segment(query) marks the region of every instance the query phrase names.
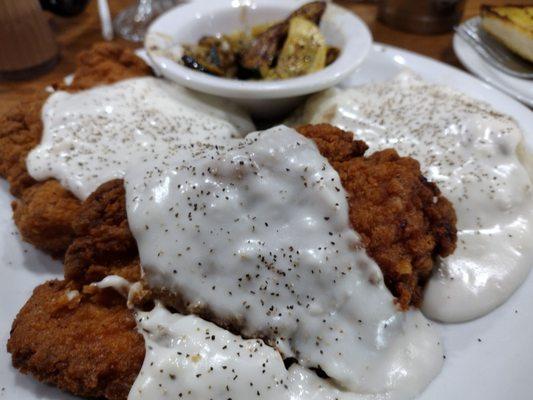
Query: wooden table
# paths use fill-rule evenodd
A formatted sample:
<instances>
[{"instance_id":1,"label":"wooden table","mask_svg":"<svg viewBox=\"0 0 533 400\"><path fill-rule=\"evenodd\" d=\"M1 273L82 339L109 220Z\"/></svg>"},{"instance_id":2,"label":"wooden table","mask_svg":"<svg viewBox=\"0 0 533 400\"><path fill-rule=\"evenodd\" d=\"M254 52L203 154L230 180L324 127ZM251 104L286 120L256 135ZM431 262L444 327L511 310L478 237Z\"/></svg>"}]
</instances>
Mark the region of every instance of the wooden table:
<instances>
[{"instance_id":1,"label":"wooden table","mask_svg":"<svg viewBox=\"0 0 533 400\"><path fill-rule=\"evenodd\" d=\"M75 64L75 57L78 52L89 47L92 43L101 40L100 27L95 0L93 0L85 12L75 18L63 18L50 15L50 22L61 48L61 58L58 64L52 71L31 80L19 82L0 82L0 112L19 101L20 97L58 81L73 71ZM417 52L456 66L462 68L452 50L452 33L427 36L411 34L398 31L385 26L376 19L377 12L376 5L371 2L363 2L351 0L337 0L338 3L353 10L369 25L375 40ZM470 18L478 13L481 0L467 0L464 18ZM132 3L132 0L110 0L111 11L113 15L128 5ZM486 0L482 3L497 4L504 4L507 0ZM116 41L127 43L120 39Z\"/></svg>"}]
</instances>

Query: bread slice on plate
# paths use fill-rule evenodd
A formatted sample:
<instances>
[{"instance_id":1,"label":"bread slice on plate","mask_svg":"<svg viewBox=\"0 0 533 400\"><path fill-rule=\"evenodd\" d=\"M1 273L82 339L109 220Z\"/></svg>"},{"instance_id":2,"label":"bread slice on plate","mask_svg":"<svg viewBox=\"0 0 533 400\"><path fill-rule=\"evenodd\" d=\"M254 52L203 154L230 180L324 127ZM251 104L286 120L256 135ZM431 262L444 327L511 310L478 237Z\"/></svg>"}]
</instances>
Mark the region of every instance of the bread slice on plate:
<instances>
[{"instance_id":1,"label":"bread slice on plate","mask_svg":"<svg viewBox=\"0 0 533 400\"><path fill-rule=\"evenodd\" d=\"M529 61L533 63L533 6L519 5L493 6L483 5L481 8L481 25L483 29L491 34L512 51Z\"/></svg>"}]
</instances>

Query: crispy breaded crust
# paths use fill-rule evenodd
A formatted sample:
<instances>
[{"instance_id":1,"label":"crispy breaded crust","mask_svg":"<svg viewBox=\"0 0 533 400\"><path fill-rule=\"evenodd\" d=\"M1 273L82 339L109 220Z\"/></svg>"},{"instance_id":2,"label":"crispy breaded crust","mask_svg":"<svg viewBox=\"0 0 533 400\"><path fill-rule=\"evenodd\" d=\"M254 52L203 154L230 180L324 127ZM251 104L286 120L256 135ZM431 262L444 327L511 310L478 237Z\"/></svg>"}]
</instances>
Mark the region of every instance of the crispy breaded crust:
<instances>
[{"instance_id":1,"label":"crispy breaded crust","mask_svg":"<svg viewBox=\"0 0 533 400\"><path fill-rule=\"evenodd\" d=\"M39 380L51 384L79 396L105 398L111 400L125 400L133 383L141 368L145 352L143 337L136 330L136 325L132 312L126 307L125 300L111 291L99 292L94 295L85 294L75 295L70 301L67 292L75 287L63 281L49 281L37 287L14 321L7 347L12 356L13 365L24 373L30 374Z\"/></svg>"},{"instance_id":2,"label":"crispy breaded crust","mask_svg":"<svg viewBox=\"0 0 533 400\"><path fill-rule=\"evenodd\" d=\"M336 163L347 161L357 157L362 157L368 149L368 145L363 141L354 139L353 133L345 131L329 124L320 124L316 125L306 125L297 127L296 130L301 134L313 140L317 146L322 156L327 158L332 167Z\"/></svg>"},{"instance_id":3,"label":"crispy breaded crust","mask_svg":"<svg viewBox=\"0 0 533 400\"><path fill-rule=\"evenodd\" d=\"M42 128L39 115L44 97L33 101L31 106L0 120L0 174L10 181L12 193L22 197L14 205L15 219L25 239L48 251L60 254L69 245L65 257L65 281L50 281L38 287L14 321L8 347L15 367L43 381L80 396L103 397L112 400L126 399L132 384L140 369L144 356L144 341L135 329L135 322L123 299L108 290L101 292L88 291L69 300L66 291L116 274L133 282L141 279L139 257L135 240L128 226L123 180L114 180L103 184L82 204L54 180L38 184L26 174L25 155L39 142ZM364 158L367 146L363 141L353 141L353 134L327 125L299 127L299 132L314 140L318 148L338 172L349 197L350 219L370 254L382 269L386 283L403 308L420 303L423 287L432 270L435 257L450 254L456 246L455 214L450 203L441 196L436 186L424 179L415 160L398 156L394 150L387 150ZM80 62L72 86L65 89L74 91L150 73L149 68L130 51L105 43L80 56ZM220 320L207 309L191 310L178 294L154 293L183 312L195 312L238 333L240 322Z\"/></svg>"},{"instance_id":4,"label":"crispy breaded crust","mask_svg":"<svg viewBox=\"0 0 533 400\"><path fill-rule=\"evenodd\" d=\"M30 177L26 168L26 157L31 150L39 144L42 133L41 109L48 95L43 91L26 99L17 107L0 116L0 175L9 182L12 194L21 199L14 202L15 220L24 240L56 256L62 256L72 239L72 230L69 226L80 204L67 190L60 188L58 183L53 179L43 184L38 183ZM101 84L110 84L124 79L151 74L151 69L129 49L110 43L100 43L79 55L77 68L70 86L66 86L63 82L56 85L56 89L67 90L73 92L89 88Z\"/></svg>"},{"instance_id":5,"label":"crispy breaded crust","mask_svg":"<svg viewBox=\"0 0 533 400\"><path fill-rule=\"evenodd\" d=\"M353 141L353 134L325 124L309 125L297 128L300 133L314 140L322 154L326 157L339 174L344 188L349 196L349 211L351 224L359 234L368 253L379 265L383 273L386 285L397 298L400 306L405 309L410 305L419 305L422 299L423 289L431 274L437 256L445 257L455 250L457 237L455 212L450 202L442 196L436 185L427 181L421 173L419 163L410 157L400 157L395 150L390 149L375 153L368 157L363 157L366 147ZM358 148L356 152L349 152L350 146ZM344 156L330 157L331 154ZM324 142L324 136L329 138Z\"/></svg>"},{"instance_id":6,"label":"crispy breaded crust","mask_svg":"<svg viewBox=\"0 0 533 400\"><path fill-rule=\"evenodd\" d=\"M15 222L24 240L54 256L62 257L64 253L74 238L74 230L72 226L72 221L79 211L81 206L80 201L64 188L55 180L49 180L44 182L35 184L26 189L19 200L12 203Z\"/></svg>"},{"instance_id":7,"label":"crispy breaded crust","mask_svg":"<svg viewBox=\"0 0 533 400\"><path fill-rule=\"evenodd\" d=\"M90 50L86 51L80 53L77 59L77 66L74 72L72 83L68 86L61 82L57 88L61 90L74 91L78 91L91 88L97 85L110 84L123 80L143 76L152 75L152 70L142 59L136 56L133 50L117 44L106 42L102 42L92 46Z\"/></svg>"},{"instance_id":8,"label":"crispy breaded crust","mask_svg":"<svg viewBox=\"0 0 533 400\"><path fill-rule=\"evenodd\" d=\"M98 281L109 275L119 275L133 282L140 280L140 267L137 246L128 224L126 212L125 191L122 180L116 179L101 185L83 204L73 223L76 238L68 249L65 258L65 278L82 283L88 283Z\"/></svg>"},{"instance_id":9,"label":"crispy breaded crust","mask_svg":"<svg viewBox=\"0 0 533 400\"><path fill-rule=\"evenodd\" d=\"M436 256L447 256L454 251L456 243L456 217L452 204L441 195L436 185L427 181L422 175L417 161L408 157L401 157L393 150L385 150L364 158L367 147L363 141L354 141L352 133L346 132L327 124L298 127L300 133L314 140L320 152L325 155L338 173L349 196L350 220L354 228L360 235L369 254L378 264L383 272L386 284L404 309L421 302L423 289L433 269ZM75 223L77 238L67 252L65 263L65 277L86 283L117 273L129 279L140 276L137 248L127 222L124 187L122 180L114 180L101 186L84 203ZM171 303L181 312L192 312L179 306L182 301L178 295ZM165 293L166 298L173 297Z\"/></svg>"},{"instance_id":10,"label":"crispy breaded crust","mask_svg":"<svg viewBox=\"0 0 533 400\"><path fill-rule=\"evenodd\" d=\"M26 156L33 148L39 144L42 132L41 109L47 96L44 90L42 94L37 94L25 99L15 108L0 116L0 176L9 181L11 193L17 197L21 196L25 189L36 183L34 179L29 176L26 167Z\"/></svg>"}]
</instances>

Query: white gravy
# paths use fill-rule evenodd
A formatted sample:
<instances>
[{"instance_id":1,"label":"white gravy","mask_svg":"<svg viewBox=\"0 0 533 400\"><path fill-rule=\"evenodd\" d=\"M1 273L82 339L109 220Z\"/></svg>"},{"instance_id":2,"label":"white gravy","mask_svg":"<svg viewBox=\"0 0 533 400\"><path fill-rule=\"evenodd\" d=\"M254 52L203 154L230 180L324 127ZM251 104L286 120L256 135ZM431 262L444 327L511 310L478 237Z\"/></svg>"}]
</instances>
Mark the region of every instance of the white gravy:
<instances>
[{"instance_id":1,"label":"white gravy","mask_svg":"<svg viewBox=\"0 0 533 400\"><path fill-rule=\"evenodd\" d=\"M188 399L193 400L203 399L262 400L388 400L413 398L414 393L410 390L420 381L420 377L409 376L407 380L415 380L394 391L375 394L363 394L340 390L331 381L320 378L312 371L297 364L292 365L287 371L279 352L257 339L244 339L196 316L171 313L159 304L149 312L136 311L136 318L139 332L143 333L146 349L146 356L141 370L128 396L128 400ZM420 370L423 379L431 380L434 369L429 364L430 370ZM414 343L403 343L407 346L414 346ZM400 374L404 371L399 369L396 373ZM424 319L420 314L415 318ZM424 341L425 337L415 338ZM413 347L415 353L420 350Z\"/></svg>"},{"instance_id":2,"label":"white gravy","mask_svg":"<svg viewBox=\"0 0 533 400\"><path fill-rule=\"evenodd\" d=\"M470 98L451 89L426 83L405 71L393 81L348 89L331 91L309 100L299 122L312 123L328 122L356 133L357 138L364 140L370 145L370 152L393 146L401 155L410 155L420 162L424 175L430 180L436 182L443 193L454 205L458 219L458 245L454 254L440 261L438 270L429 282L424 298L423 311L428 317L447 322L461 322L484 315L504 302L525 279L533 261L533 200L530 177L516 152L523 139L520 130L512 119L495 111L486 104Z\"/></svg>"},{"instance_id":3,"label":"white gravy","mask_svg":"<svg viewBox=\"0 0 533 400\"><path fill-rule=\"evenodd\" d=\"M287 371L278 351L257 339L246 340L196 316L171 313L159 301L150 312L135 310L137 329L144 337L146 353L142 368L129 393L128 400L176 398L183 399L222 399L247 400L253 398L280 400L385 400L392 398L387 393L363 395L339 390L330 382L320 378L312 371L295 364ZM91 285L101 289L112 288L129 299L133 297L140 283L131 283L119 276L109 276Z\"/></svg>"},{"instance_id":4,"label":"white gravy","mask_svg":"<svg viewBox=\"0 0 533 400\"><path fill-rule=\"evenodd\" d=\"M154 153L163 153L192 142L242 136L255 128L248 117L230 103L195 93L167 81L151 77L142 77L122 81L115 84L102 86L72 94L62 91L53 93L47 100L42 110L43 132L41 143L28 154L27 167L30 175L37 180L55 178L80 199L85 199L101 184L115 178L121 178L130 163L152 157Z\"/></svg>"},{"instance_id":5,"label":"white gravy","mask_svg":"<svg viewBox=\"0 0 533 400\"><path fill-rule=\"evenodd\" d=\"M125 177L128 222L138 244L144 279L151 287L178 293L185 298L190 309L206 305L217 317L242 321L244 337L269 336L284 357L295 357L302 368L321 367L339 388L359 394L385 394L390 398L409 398L421 392L441 368L443 355L439 339L429 322L417 311L405 313L397 311L377 264L367 256L349 223L346 196L337 173L320 154L313 142L287 127L282 126L266 131L249 134L244 140L227 140L224 146L200 145L168 155L157 155L144 163L131 166ZM191 339L190 346L213 346L207 353L215 355L219 344L201 344ZM176 326L190 333L190 325L176 320ZM143 373L156 380L158 371L145 369ZM207 326L202 321L200 331ZM260 357L271 357L265 352Z\"/></svg>"},{"instance_id":6,"label":"white gravy","mask_svg":"<svg viewBox=\"0 0 533 400\"><path fill-rule=\"evenodd\" d=\"M129 398L153 400L195 393L194 398L223 398L229 382L223 371L211 376L208 369L228 364L231 380L232 399L275 398L295 400L332 399L409 399L420 393L439 372L443 361L442 347L432 325L418 311L398 312L376 263L367 256L357 235L349 225L346 196L336 172L319 153L313 142L284 126L253 134L240 141L234 138L253 129L251 122L233 107L190 92L168 82L146 76L73 94L58 91L50 96L43 110L44 131L41 144L31 152L26 162L32 176L40 180L54 177L82 200L109 179L125 177L128 219L139 246L144 278L150 286L181 294L192 308L206 306L219 317L241 320L245 337L266 336L276 344L274 348L257 339L243 339L197 317L171 314L160 306L147 313L137 311L139 329L145 337L147 355L141 371ZM114 288L131 297L133 289L141 288L118 277L108 277L95 286ZM283 366L282 357L294 357L299 362L287 371ZM327 382L308 368L319 367L331 377ZM202 358L183 356L184 351Z\"/></svg>"}]
</instances>

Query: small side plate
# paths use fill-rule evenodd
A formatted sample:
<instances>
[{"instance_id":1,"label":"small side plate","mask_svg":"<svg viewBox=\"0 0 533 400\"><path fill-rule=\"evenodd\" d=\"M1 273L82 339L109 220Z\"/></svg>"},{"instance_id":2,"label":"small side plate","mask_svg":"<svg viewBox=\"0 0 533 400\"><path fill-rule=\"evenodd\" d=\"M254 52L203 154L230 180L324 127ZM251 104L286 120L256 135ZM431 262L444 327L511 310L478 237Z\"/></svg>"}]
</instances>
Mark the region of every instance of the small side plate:
<instances>
[{"instance_id":1,"label":"small side plate","mask_svg":"<svg viewBox=\"0 0 533 400\"><path fill-rule=\"evenodd\" d=\"M515 98L528 106L533 108L533 81L514 77L504 73L495 68L488 63L463 39L456 33L453 39L453 45L454 51L461 62L468 70L482 79L491 85Z\"/></svg>"}]
</instances>

